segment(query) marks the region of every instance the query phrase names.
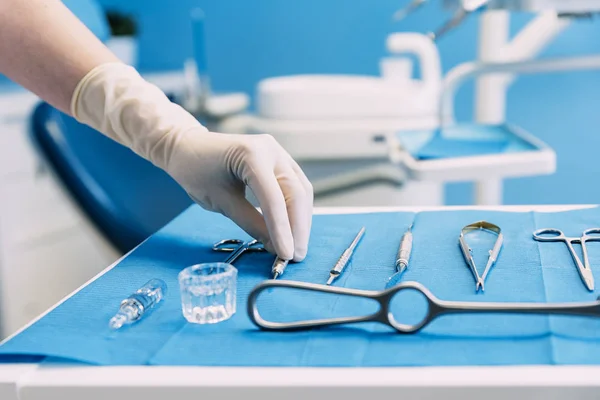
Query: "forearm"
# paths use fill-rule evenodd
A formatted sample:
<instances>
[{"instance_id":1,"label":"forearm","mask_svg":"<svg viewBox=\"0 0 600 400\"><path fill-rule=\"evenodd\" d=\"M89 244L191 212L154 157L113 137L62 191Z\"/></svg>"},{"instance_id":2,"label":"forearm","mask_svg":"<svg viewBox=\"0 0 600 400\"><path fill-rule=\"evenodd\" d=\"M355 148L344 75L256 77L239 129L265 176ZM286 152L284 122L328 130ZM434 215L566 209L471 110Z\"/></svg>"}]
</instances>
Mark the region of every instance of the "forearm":
<instances>
[{"instance_id":1,"label":"forearm","mask_svg":"<svg viewBox=\"0 0 600 400\"><path fill-rule=\"evenodd\" d=\"M97 65L118 60L91 31L58 0L0 0L0 72L34 93L63 112L70 113L70 104L73 91L80 80Z\"/></svg>"}]
</instances>

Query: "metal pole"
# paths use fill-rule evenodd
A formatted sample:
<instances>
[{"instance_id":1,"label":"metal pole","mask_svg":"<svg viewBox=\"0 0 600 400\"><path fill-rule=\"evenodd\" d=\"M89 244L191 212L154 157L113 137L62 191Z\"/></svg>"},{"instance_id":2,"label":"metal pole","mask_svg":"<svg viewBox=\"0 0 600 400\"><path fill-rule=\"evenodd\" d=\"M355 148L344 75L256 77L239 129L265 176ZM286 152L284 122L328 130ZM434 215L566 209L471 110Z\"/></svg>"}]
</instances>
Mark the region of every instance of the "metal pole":
<instances>
[{"instance_id":1,"label":"metal pole","mask_svg":"<svg viewBox=\"0 0 600 400\"><path fill-rule=\"evenodd\" d=\"M491 74L477 79L475 91L475 120L480 123L492 124L503 122L505 118L506 90L507 80L500 74ZM504 59L503 53L509 38L510 17L507 10L492 10L482 13L480 23L480 36L478 56L480 62L498 62ZM502 205L502 179L487 179L475 182L475 203L479 205Z\"/></svg>"}]
</instances>

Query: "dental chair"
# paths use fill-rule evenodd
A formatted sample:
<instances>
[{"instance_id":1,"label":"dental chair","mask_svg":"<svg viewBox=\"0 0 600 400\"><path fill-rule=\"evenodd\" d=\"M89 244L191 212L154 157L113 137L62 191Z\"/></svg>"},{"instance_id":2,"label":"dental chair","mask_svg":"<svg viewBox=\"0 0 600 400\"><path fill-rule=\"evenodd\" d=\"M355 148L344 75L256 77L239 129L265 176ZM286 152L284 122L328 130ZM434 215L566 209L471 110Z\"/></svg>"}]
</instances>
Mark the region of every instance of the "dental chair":
<instances>
[{"instance_id":1,"label":"dental chair","mask_svg":"<svg viewBox=\"0 0 600 400\"><path fill-rule=\"evenodd\" d=\"M120 253L128 252L171 220L192 203L188 195L165 172L138 156L130 150L42 102L34 111L31 123L31 139L60 183L93 224Z\"/></svg>"}]
</instances>

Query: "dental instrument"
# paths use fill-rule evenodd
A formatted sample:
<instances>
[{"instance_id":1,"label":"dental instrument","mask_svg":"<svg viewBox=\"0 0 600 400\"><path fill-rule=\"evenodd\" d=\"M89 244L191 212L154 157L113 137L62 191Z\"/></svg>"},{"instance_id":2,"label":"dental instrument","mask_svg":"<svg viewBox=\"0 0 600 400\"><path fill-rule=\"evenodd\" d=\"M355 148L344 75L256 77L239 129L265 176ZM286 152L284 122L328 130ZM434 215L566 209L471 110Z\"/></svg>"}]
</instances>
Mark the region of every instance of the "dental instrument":
<instances>
[{"instance_id":1,"label":"dental instrument","mask_svg":"<svg viewBox=\"0 0 600 400\"><path fill-rule=\"evenodd\" d=\"M376 322L390 326L398 332L408 334L418 332L439 317L443 315L454 314L478 314L485 313L568 315L577 316L600 317L600 299L588 302L543 303L511 302L468 302L439 300L428 289L418 282L404 282L383 291L373 291L336 287L311 283L281 280L279 281L265 281L253 288L248 297L247 312L251 321L261 329L273 331L291 331L354 323ZM376 301L379 305L378 311L365 316L361 316L307 320L302 320L294 322L280 322L268 321L262 318L258 310L257 300L259 295L266 290L274 287L334 294L362 298ZM406 301L393 300L400 292L417 293L427 306L423 316L416 322L412 319L413 315L408 316L410 323L402 323L402 311L396 306L407 307Z\"/></svg>"},{"instance_id":2,"label":"dental instrument","mask_svg":"<svg viewBox=\"0 0 600 400\"><path fill-rule=\"evenodd\" d=\"M412 0L409 4L409 5L403 8L396 11L393 16L393 19L397 21L401 20L405 18L410 14L411 14L417 10L427 2L427 0Z\"/></svg>"},{"instance_id":3,"label":"dental instrument","mask_svg":"<svg viewBox=\"0 0 600 400\"><path fill-rule=\"evenodd\" d=\"M484 282L490 270L495 264L499 255L503 242L503 235L501 231L501 228L494 224L484 221L478 221L462 228L459 239L459 243L464 257L476 281L476 293L480 289L484 292ZM489 256L483 275L479 276L474 259L473 260L472 250L466 241L465 236L466 234L478 230L482 230L490 232L498 236L493 249L488 252Z\"/></svg>"},{"instance_id":4,"label":"dental instrument","mask_svg":"<svg viewBox=\"0 0 600 400\"><path fill-rule=\"evenodd\" d=\"M232 252L232 254L223 262L227 264L231 264L247 251L250 252L266 252L264 245L257 240L254 240L246 242L238 239L225 239L213 245L213 251ZM285 260L277 256L271 268L272 279L276 279L283 274L290 260Z\"/></svg>"},{"instance_id":5,"label":"dental instrument","mask_svg":"<svg viewBox=\"0 0 600 400\"><path fill-rule=\"evenodd\" d=\"M232 252L231 256L226 259L224 263L232 264L236 260L245 252L266 252L266 250L262 244L258 240L254 240L247 242L237 239L226 239L214 244L213 249L215 251ZM276 279L282 275L286 269L289 263L289 260L285 260L277 256L271 268L272 279ZM227 245L234 245L233 247Z\"/></svg>"},{"instance_id":6,"label":"dental instrument","mask_svg":"<svg viewBox=\"0 0 600 400\"><path fill-rule=\"evenodd\" d=\"M412 246L413 237L412 232L412 228L413 224L411 224L408 229L404 234L401 240L397 255L397 258L395 264L396 272L401 273L407 268L409 263Z\"/></svg>"},{"instance_id":7,"label":"dental instrument","mask_svg":"<svg viewBox=\"0 0 600 400\"><path fill-rule=\"evenodd\" d=\"M403 235L399 246L395 264L395 273L390 276L387 283L386 288L396 285L400 279L402 274L408 266L412 249L412 239L413 241L412 228L413 224L412 222L407 230Z\"/></svg>"},{"instance_id":8,"label":"dental instrument","mask_svg":"<svg viewBox=\"0 0 600 400\"><path fill-rule=\"evenodd\" d=\"M285 260L277 256L272 266L272 270L273 278L271 279L276 279L283 274L289 262L289 260Z\"/></svg>"},{"instance_id":9,"label":"dental instrument","mask_svg":"<svg viewBox=\"0 0 600 400\"><path fill-rule=\"evenodd\" d=\"M167 289L167 285L163 280L157 279L152 279L145 284L140 288L121 302L118 312L109 320L109 327L114 330L118 330L125 325L133 324L139 320L158 304L165 296Z\"/></svg>"},{"instance_id":10,"label":"dental instrument","mask_svg":"<svg viewBox=\"0 0 600 400\"><path fill-rule=\"evenodd\" d=\"M226 263L231 264L239 258L243 254L246 252L265 252L266 250L262 244L257 240L245 241L238 239L226 239L213 244L213 251L226 252L231 252L232 254L223 262Z\"/></svg>"},{"instance_id":11,"label":"dental instrument","mask_svg":"<svg viewBox=\"0 0 600 400\"><path fill-rule=\"evenodd\" d=\"M363 236L365 231L365 227L362 227L350 245L342 254L334 266L330 271L330 275L328 280L326 284L331 285L335 279L336 279L341 275L353 254L355 249Z\"/></svg>"},{"instance_id":12,"label":"dental instrument","mask_svg":"<svg viewBox=\"0 0 600 400\"><path fill-rule=\"evenodd\" d=\"M545 228L536 231L533 233L533 237L536 241L545 242L551 242L562 241L567 245L569 252L575 263L581 279L588 290L593 292L594 288L594 278L589 261L586 242L596 241L600 241L600 228L591 228L584 231L581 237L566 237L563 232L557 229L549 228ZM584 262L582 263L575 251L572 243L580 243L582 250Z\"/></svg>"},{"instance_id":13,"label":"dental instrument","mask_svg":"<svg viewBox=\"0 0 600 400\"><path fill-rule=\"evenodd\" d=\"M184 269L178 275L181 297L181 303L183 316L188 322L196 324L214 324L229 319L236 311L237 273L237 269L228 263L205 263L191 266Z\"/></svg>"}]
</instances>

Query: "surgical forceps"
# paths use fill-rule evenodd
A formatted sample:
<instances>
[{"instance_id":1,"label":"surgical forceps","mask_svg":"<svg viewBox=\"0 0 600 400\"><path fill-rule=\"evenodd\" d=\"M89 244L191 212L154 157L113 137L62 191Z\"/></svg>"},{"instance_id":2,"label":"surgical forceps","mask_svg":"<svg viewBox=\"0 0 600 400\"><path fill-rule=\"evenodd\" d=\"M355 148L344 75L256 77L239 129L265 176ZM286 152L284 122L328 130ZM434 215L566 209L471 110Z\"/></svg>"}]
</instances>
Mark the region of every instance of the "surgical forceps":
<instances>
[{"instance_id":1,"label":"surgical forceps","mask_svg":"<svg viewBox=\"0 0 600 400\"><path fill-rule=\"evenodd\" d=\"M534 239L541 242L550 242L561 241L565 243L575 263L581 279L589 291L594 291L594 279L588 257L586 242L596 241L600 241L600 228L591 228L584 231L581 237L566 237L563 232L557 229L549 228L546 228L535 231L533 234ZM579 243L581 244L584 261L583 264L575 251L572 243Z\"/></svg>"},{"instance_id":2,"label":"surgical forceps","mask_svg":"<svg viewBox=\"0 0 600 400\"><path fill-rule=\"evenodd\" d=\"M328 326L353 323L376 322L390 326L398 332L407 334L416 333L442 315L463 313L464 314L491 313L572 315L577 316L600 317L600 298L594 301L587 302L557 303L514 303L470 302L448 301L438 299L426 288L418 282L404 282L383 291L371 291L284 280L275 281L269 280L259 284L250 292L247 305L247 312L251 321L261 329L273 331L288 331L303 330ZM293 322L273 322L264 320L258 311L257 300L262 291L275 287L297 289L350 296L374 300L379 304L379 310L372 314L364 316L318 319ZM403 291L412 290L418 293L426 300L427 310L421 320L413 324L403 324L398 320L403 316L394 314L394 310L391 306L393 297Z\"/></svg>"},{"instance_id":3,"label":"surgical forceps","mask_svg":"<svg viewBox=\"0 0 600 400\"><path fill-rule=\"evenodd\" d=\"M265 252L266 250L262 244L262 243L257 240L245 241L237 239L226 239L213 244L213 251L225 252L229 252L233 253L223 262L231 264L247 251L250 252Z\"/></svg>"},{"instance_id":4,"label":"surgical forceps","mask_svg":"<svg viewBox=\"0 0 600 400\"><path fill-rule=\"evenodd\" d=\"M226 239L213 244L213 251L232 252L232 254L223 262L231 264L247 251L250 252L267 252L263 245L258 240L254 240L247 242L237 239ZM283 274L289 262L288 260L284 260L278 257L275 258L272 268L273 279L276 279ZM234 246L227 246L232 245Z\"/></svg>"}]
</instances>

